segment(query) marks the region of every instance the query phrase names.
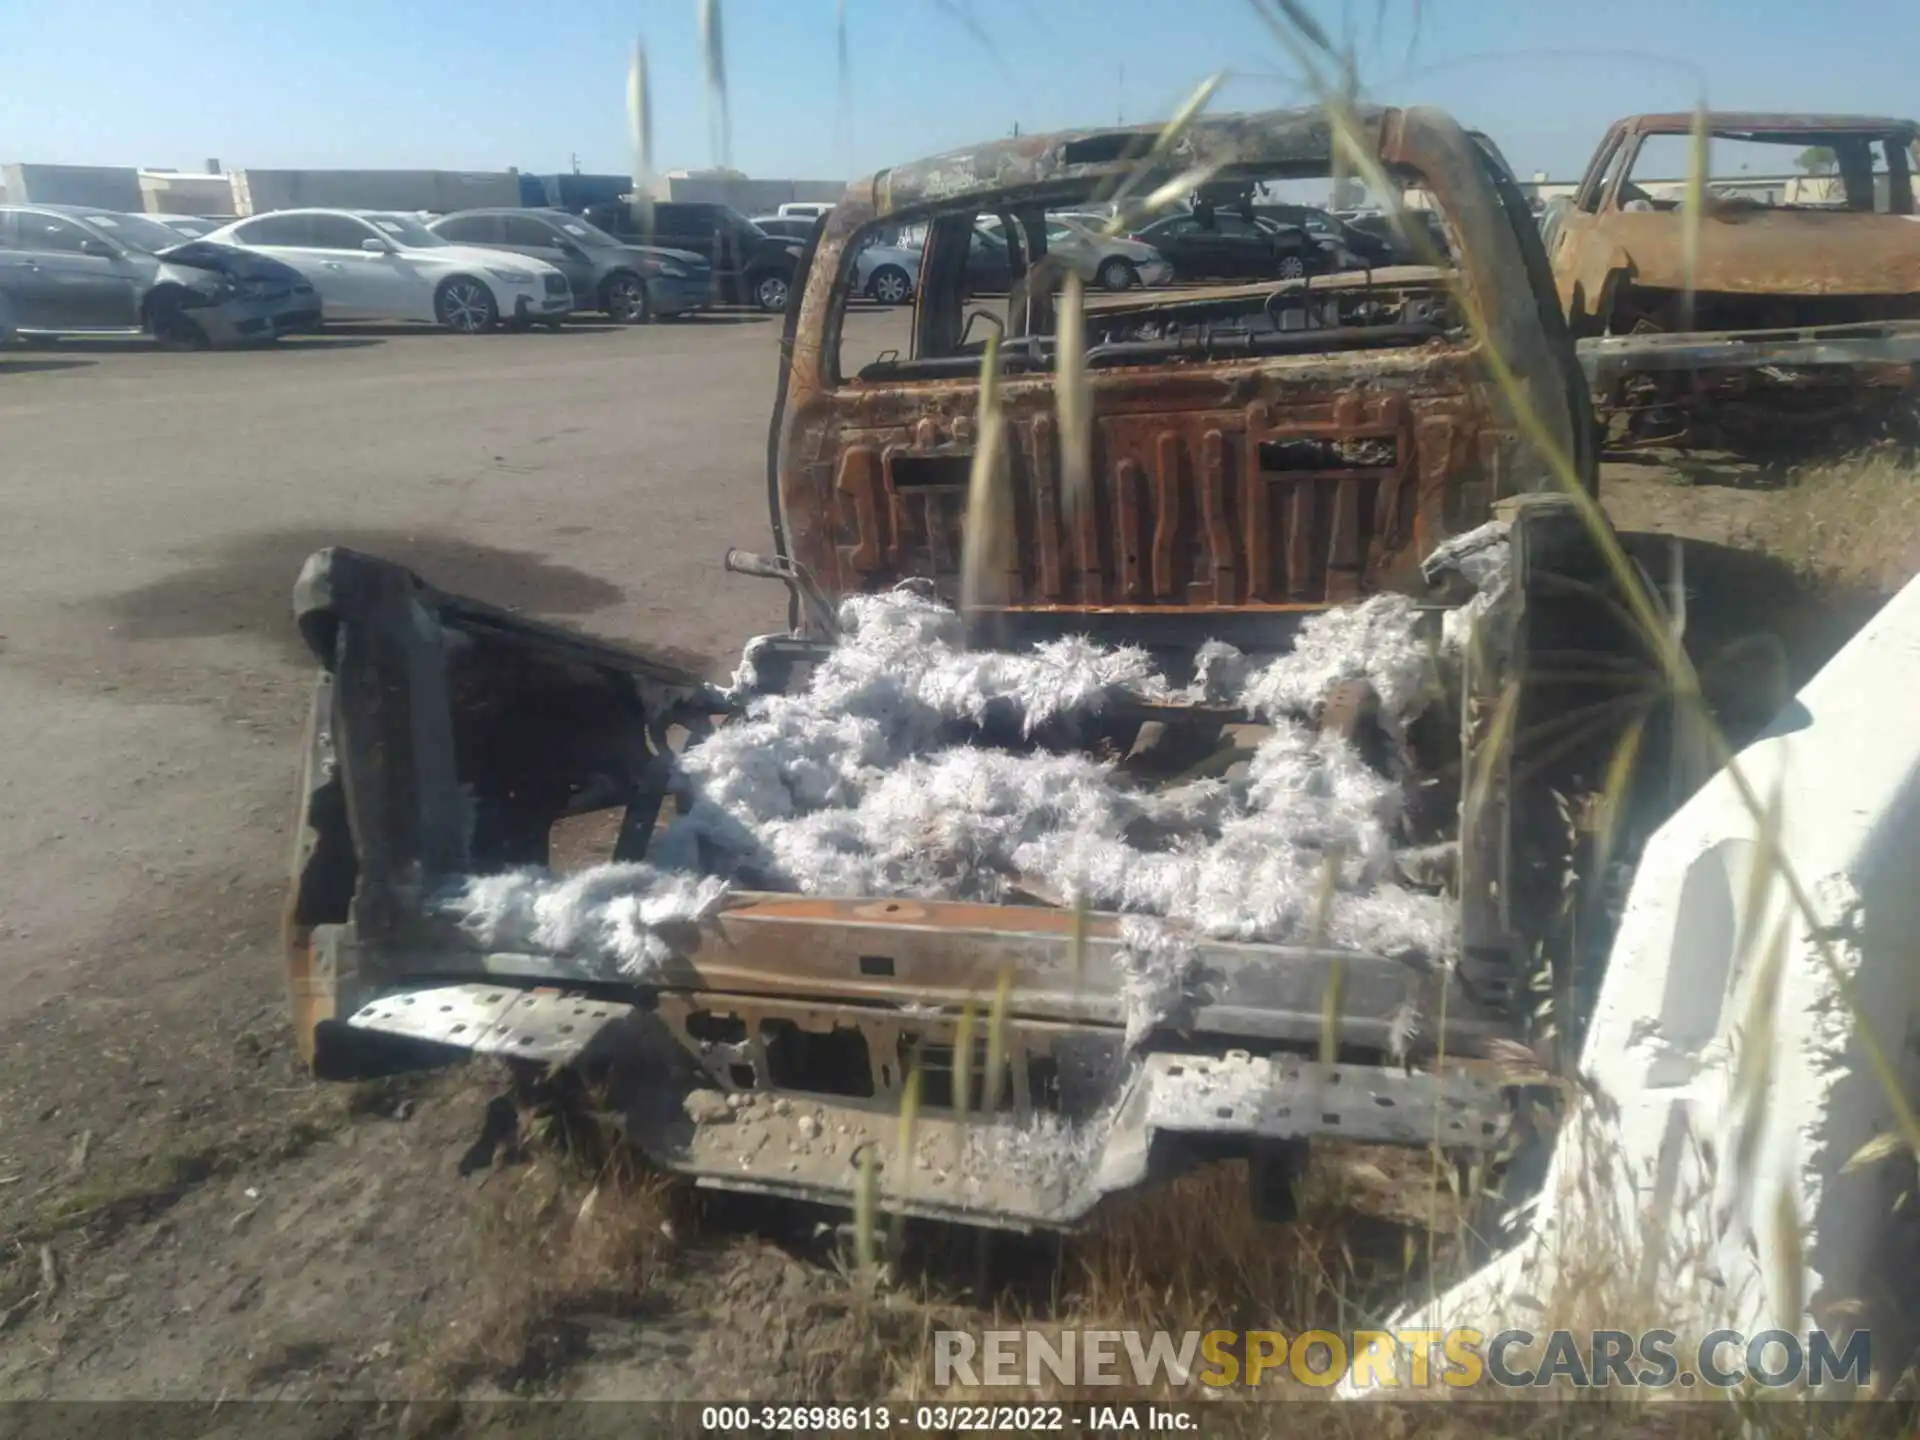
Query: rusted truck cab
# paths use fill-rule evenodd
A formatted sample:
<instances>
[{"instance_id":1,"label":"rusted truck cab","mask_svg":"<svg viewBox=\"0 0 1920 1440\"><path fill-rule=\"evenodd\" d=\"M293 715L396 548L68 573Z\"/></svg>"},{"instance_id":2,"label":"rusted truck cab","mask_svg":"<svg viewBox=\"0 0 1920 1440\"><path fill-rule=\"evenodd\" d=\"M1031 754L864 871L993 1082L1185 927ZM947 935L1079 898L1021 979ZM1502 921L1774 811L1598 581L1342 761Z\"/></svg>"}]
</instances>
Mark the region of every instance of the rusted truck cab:
<instances>
[{"instance_id":1,"label":"rusted truck cab","mask_svg":"<svg viewBox=\"0 0 1920 1440\"><path fill-rule=\"evenodd\" d=\"M1699 221L1691 224L1685 197L1694 169L1691 113L1638 115L1615 122L1594 152L1576 192L1551 222L1547 243L1556 287L1599 409L1623 441L1730 440L1797 422L1803 429L1825 427L1846 414L1910 402L1920 346L1920 223L1916 223L1914 176L1920 168L1920 131L1911 120L1836 115L1712 112L1705 116L1708 142Z\"/></svg>"},{"instance_id":2,"label":"rusted truck cab","mask_svg":"<svg viewBox=\"0 0 1920 1440\"><path fill-rule=\"evenodd\" d=\"M1389 174L1429 195L1454 238L1441 264L1202 290L1137 290L1091 302L1087 336L1093 422L1093 504L1068 517L1059 494L1060 443L1054 392L1053 284L1046 283L1046 215L1189 167L1220 165L1220 176L1275 184L1327 174L1329 133L1314 111L1239 117L1194 126L1151 179L1135 174L1152 129L1017 139L885 171L847 191L808 256L775 423L773 499L779 547L833 595L873 590L918 575L954 597L985 332L1000 331L1000 389L1016 508L1002 591L1008 633L1193 634L1232 640L1281 613L1349 601L1382 588L1418 588L1418 561L1447 536L1484 522L1499 499L1552 487L1545 461L1524 439L1485 373L1480 340L1466 334L1457 295L1470 290L1554 437L1592 483L1584 398L1571 369L1526 210L1504 175L1450 119L1430 110L1376 110L1364 116L1369 140ZM921 282L904 347L859 366L844 362L846 328L860 307L850 281L863 239L905 228L928 235ZM1003 301L966 294L965 247L977 221L991 217L1013 239L1014 292Z\"/></svg>"},{"instance_id":3,"label":"rusted truck cab","mask_svg":"<svg viewBox=\"0 0 1920 1440\"><path fill-rule=\"evenodd\" d=\"M1072 1226L1107 1195L1203 1159L1246 1154L1270 1180L1316 1135L1483 1151L1500 1143L1505 1098L1475 1057L1527 1030L1529 967L1561 896L1566 824L1553 795L1591 785L1613 751L1620 680L1646 658L1621 627L1615 584L1529 433L1566 451L1583 486L1594 477L1585 394L1532 219L1510 179L1454 121L1432 110L1374 110L1362 116L1365 143L1389 176L1432 197L1449 250L1434 266L1106 296L1088 303L1084 336L1093 447L1087 501L1067 504L1057 389L1059 286L1046 259L1047 212L1149 195L1175 173L1288 184L1331 173L1332 132L1314 110L1206 119L1164 145L1153 127L1021 138L889 170L853 186L809 244L788 316L767 460L772 552L729 562L792 588L790 630L753 640L731 690L594 640L439 592L398 566L341 550L314 556L296 589L296 610L319 667L287 933L296 1035L318 1073L342 1078L482 1053L621 1073L629 1134L658 1165L701 1184L846 1205L864 1154L881 1157L881 1208L987 1225ZM1066 634L1141 645L1176 679L1209 640L1283 654L1305 619L1392 588L1417 597L1432 632L1472 595L1485 609L1459 685L1409 739L1415 809L1453 862L1431 884L1458 902L1458 954L1371 954L1313 939L1193 937L1187 983L1149 1026L1134 1023L1124 917L1076 911L1032 887L1023 903L729 889L710 916L661 937L671 952L639 978L579 944L483 944L433 904L451 883L517 866L557 866L562 827L601 817L605 860L641 862L684 797L674 779L688 748L804 677L834 643L839 601L907 584L955 600L969 539L999 556L992 603L967 616L977 641L1011 651ZM1133 756L1149 728L1212 746L1241 715L1174 697L1102 707L1077 742L1105 757ZM964 533L988 330L997 335L1007 503L996 533ZM912 315L864 306L852 283L861 243L882 234L923 246ZM1422 570L1432 551L1501 513L1512 555L1497 595ZM1011 257L1002 293L972 294L967 260L982 216L997 217ZM1597 679L1521 689L1520 676L1547 653L1612 657ZM1361 698L1318 703L1302 722L1346 732L1368 724ZM887 1159L907 1107L933 1169ZM1491 345L1520 379L1532 432L1492 377ZM963 743L994 744L984 722Z\"/></svg>"}]
</instances>

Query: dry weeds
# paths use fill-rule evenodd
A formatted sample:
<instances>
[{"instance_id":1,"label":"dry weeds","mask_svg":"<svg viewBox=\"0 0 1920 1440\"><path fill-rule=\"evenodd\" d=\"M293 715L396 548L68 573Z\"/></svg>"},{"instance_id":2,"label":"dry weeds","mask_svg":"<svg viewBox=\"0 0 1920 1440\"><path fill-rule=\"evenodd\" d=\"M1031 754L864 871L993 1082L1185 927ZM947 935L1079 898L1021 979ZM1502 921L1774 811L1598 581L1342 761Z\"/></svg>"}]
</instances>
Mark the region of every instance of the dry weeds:
<instances>
[{"instance_id":1,"label":"dry weeds","mask_svg":"<svg viewBox=\"0 0 1920 1440\"><path fill-rule=\"evenodd\" d=\"M617 1151L595 1169L556 1155L538 1155L529 1163L498 1168L487 1176L472 1235L482 1288L478 1299L445 1335L435 1337L417 1361L415 1376L422 1394L457 1395L481 1385L524 1394L550 1388L576 1359L573 1320L585 1314L637 1319L652 1306L671 1264L675 1226L689 1223L684 1194L630 1153Z\"/></svg>"},{"instance_id":2,"label":"dry weeds","mask_svg":"<svg viewBox=\"0 0 1920 1440\"><path fill-rule=\"evenodd\" d=\"M1782 557L1816 587L1843 592L1889 595L1920 573L1920 458L1902 447L1888 444L1806 467L1795 473L1767 533L1757 536L1765 548Z\"/></svg>"}]
</instances>

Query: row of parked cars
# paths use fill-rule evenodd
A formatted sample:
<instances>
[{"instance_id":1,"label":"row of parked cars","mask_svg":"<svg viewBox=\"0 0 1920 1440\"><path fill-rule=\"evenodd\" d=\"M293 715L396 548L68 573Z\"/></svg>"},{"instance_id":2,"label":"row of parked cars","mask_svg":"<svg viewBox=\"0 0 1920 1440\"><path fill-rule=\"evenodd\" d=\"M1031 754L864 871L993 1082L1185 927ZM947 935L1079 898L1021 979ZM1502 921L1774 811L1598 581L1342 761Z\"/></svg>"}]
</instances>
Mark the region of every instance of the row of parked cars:
<instances>
[{"instance_id":1,"label":"row of parked cars","mask_svg":"<svg viewBox=\"0 0 1920 1440\"><path fill-rule=\"evenodd\" d=\"M723 205L659 202L644 216L618 201L574 212L535 208L476 209L438 217L372 210L294 209L225 222L128 214L59 205L0 206L0 327L31 335L144 332L169 348L262 341L317 328L327 319L424 321L471 334L505 326L559 326L573 311L597 311L624 325L684 315L718 302L783 311L804 243L831 205L792 206L756 222ZM1391 243L1326 212L1296 205L1212 210L1203 206L1159 218L1124 235L1109 235L1106 217L1076 212L1049 216L1046 243L1090 284L1114 291L1203 279L1286 278L1391 262ZM854 285L881 304L908 304L917 292L923 235L911 227L874 238L857 256ZM1010 253L997 221L987 216L974 232L968 286L979 293L1005 292L1011 277Z\"/></svg>"}]
</instances>

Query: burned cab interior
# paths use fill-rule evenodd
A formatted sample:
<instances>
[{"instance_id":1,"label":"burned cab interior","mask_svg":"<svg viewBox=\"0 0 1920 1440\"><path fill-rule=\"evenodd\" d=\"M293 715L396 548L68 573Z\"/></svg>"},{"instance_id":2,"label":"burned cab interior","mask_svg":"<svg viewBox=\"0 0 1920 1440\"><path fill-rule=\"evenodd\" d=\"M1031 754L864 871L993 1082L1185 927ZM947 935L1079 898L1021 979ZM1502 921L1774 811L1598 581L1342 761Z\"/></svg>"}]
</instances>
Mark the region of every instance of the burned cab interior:
<instances>
[{"instance_id":1,"label":"burned cab interior","mask_svg":"<svg viewBox=\"0 0 1920 1440\"><path fill-rule=\"evenodd\" d=\"M1343 197L1359 212L1380 215L1399 240L1396 250L1427 263L1371 266L1301 227L1263 217L1255 205L1300 198L1324 205L1333 178L1287 170L1256 169L1147 210L1142 196L1106 198L1111 185L1074 184L1015 198L988 210L968 205L876 221L848 247L851 256L871 239L919 252L919 281L912 315L875 314L848 285L834 322L838 341L836 376L842 383L887 385L976 374L990 336L998 340L1002 374L1049 374L1056 364L1058 297L1066 274L1077 269L1089 283L1085 340L1089 370L1386 348L1444 341L1461 323L1447 296L1454 256L1445 224L1402 216L1402 206L1424 200L1416 175L1402 173L1395 194L1381 197L1348 178ZM1188 220L1179 239L1178 280L1107 295L1090 283L1102 243L1133 236L1150 221L1170 215ZM1282 276L1280 260L1304 242L1325 253L1324 267L1301 276Z\"/></svg>"}]
</instances>

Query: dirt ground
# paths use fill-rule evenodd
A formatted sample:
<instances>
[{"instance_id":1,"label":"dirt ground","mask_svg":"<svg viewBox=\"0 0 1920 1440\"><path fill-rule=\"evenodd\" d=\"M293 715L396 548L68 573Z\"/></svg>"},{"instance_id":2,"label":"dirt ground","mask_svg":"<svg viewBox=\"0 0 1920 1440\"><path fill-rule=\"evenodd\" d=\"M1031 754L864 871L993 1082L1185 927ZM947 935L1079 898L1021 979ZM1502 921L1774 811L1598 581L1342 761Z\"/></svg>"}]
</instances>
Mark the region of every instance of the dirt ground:
<instances>
[{"instance_id":1,"label":"dirt ground","mask_svg":"<svg viewBox=\"0 0 1920 1440\"><path fill-rule=\"evenodd\" d=\"M727 545L765 545L764 442L774 374L774 327L752 316L682 324L473 339L376 328L286 344L270 354L171 356L100 343L0 359L1 466L13 543L0 590L0 1375L0 1397L320 1397L535 1391L595 1396L785 1395L838 1375L878 1319L840 1279L810 1218L721 1207L702 1216L672 1195L595 1213L591 1180L562 1183L500 1131L502 1079L486 1064L402 1084L320 1089L297 1069L285 1020L277 939L297 732L309 679L287 616L289 585L307 552L337 542L411 561L438 585L693 655L720 674L745 636L783 622L784 595L719 570ZM1610 465L1604 498L1623 529L1678 536L1685 546L1693 641L1706 652L1757 626L1781 633L1790 679L1808 674L1871 605L1871 582L1810 607L1791 544L1803 499L1761 469L1698 460ZM594 1237L598 1280L525 1238L554 1227Z\"/></svg>"}]
</instances>

